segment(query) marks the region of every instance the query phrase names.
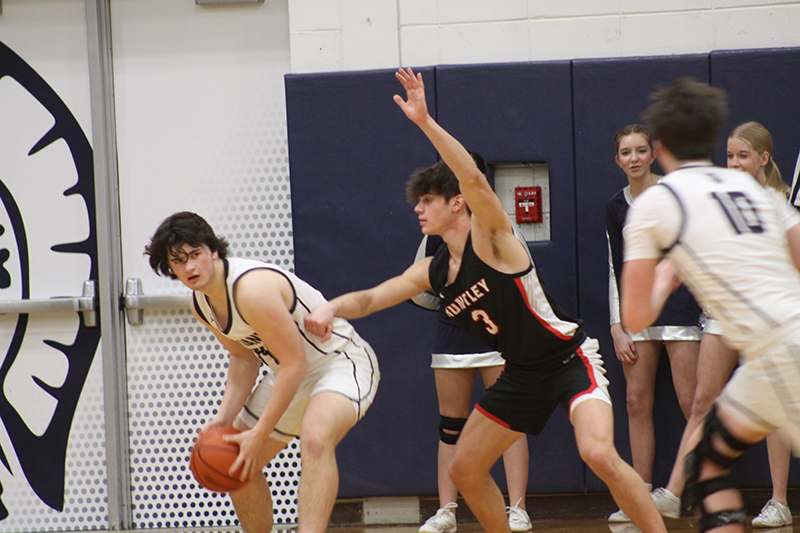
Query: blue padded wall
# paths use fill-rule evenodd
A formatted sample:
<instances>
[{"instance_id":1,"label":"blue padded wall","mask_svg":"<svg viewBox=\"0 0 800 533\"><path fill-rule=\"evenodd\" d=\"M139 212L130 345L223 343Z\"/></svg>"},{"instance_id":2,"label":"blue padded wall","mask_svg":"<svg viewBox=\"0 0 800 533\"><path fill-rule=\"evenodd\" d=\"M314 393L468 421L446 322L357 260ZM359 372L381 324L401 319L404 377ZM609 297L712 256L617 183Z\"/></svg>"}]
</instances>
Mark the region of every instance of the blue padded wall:
<instances>
[{"instance_id":1,"label":"blue padded wall","mask_svg":"<svg viewBox=\"0 0 800 533\"><path fill-rule=\"evenodd\" d=\"M789 182L800 143L800 107L793 101L800 83L800 48L673 56L489 65L449 66L423 69L431 114L467 147L482 154L489 165L510 162L547 162L551 179L552 240L530 246L546 287L569 313L581 316L590 335L600 340L614 401L616 444L623 458L630 460L625 402L625 380L609 334L607 294L607 253L604 217L605 202L627 182L614 161L613 136L624 125L638 120L657 84L664 86L680 76L691 76L724 88L730 96L730 115L725 131L746 120L759 120L773 132L776 161ZM399 273L412 261L421 235L415 214L404 198L404 183L413 169L435 163L437 155L425 137L392 102L392 95L402 91L391 70L286 76L286 87L296 272L330 297L370 286ZM406 304L353 323L378 353L383 376L375 404L339 447L340 497L435 494L438 411L429 357L435 316ZM530 492L574 492L606 490L606 486L584 467L578 456L571 427L563 413L558 411L539 438L531 437ZM657 385L655 414L657 447L653 482L665 485L684 424L674 393L666 356L662 358ZM769 476L763 444L745 458L736 475L742 486L769 486ZM716 162L724 166L724 141L717 152ZM789 483L799 482L794 471Z\"/></svg>"},{"instance_id":2,"label":"blue padded wall","mask_svg":"<svg viewBox=\"0 0 800 533\"><path fill-rule=\"evenodd\" d=\"M614 161L613 137L620 128L630 123L641 122L640 114L649 104L648 97L659 85L665 86L681 76L690 76L702 81L708 81L708 55L697 55L572 61L573 83L578 254L578 277L580 289L580 307L587 331L599 340L609 378L615 417L615 443L623 458L630 461L626 406L625 380L621 364L616 357L609 329L608 294L608 252L605 234L605 204L616 192L627 184L625 175ZM683 420L672 386L667 360L664 355L658 375L655 412L657 444L654 472L655 486L663 486L668 478L682 433ZM605 490L605 485L590 473L587 485L592 489Z\"/></svg>"},{"instance_id":3,"label":"blue padded wall","mask_svg":"<svg viewBox=\"0 0 800 533\"><path fill-rule=\"evenodd\" d=\"M729 113L723 133L725 138L736 125L753 120L761 123L771 132L774 143L774 159L781 171L784 180L790 185L800 146L800 107L797 96L800 92L800 47L779 49L740 51L727 51L711 52L710 57L711 83L727 92L729 100ZM723 139L715 155L715 163L725 166L725 143Z\"/></svg>"},{"instance_id":4,"label":"blue padded wall","mask_svg":"<svg viewBox=\"0 0 800 533\"><path fill-rule=\"evenodd\" d=\"M402 87L390 69L385 71L286 76L286 91L296 273L331 298L349 291L368 288L401 272L413 262L421 236L416 215L405 199L404 185L411 171L437 162L435 151L391 99ZM359 332L375 348L383 375L374 405L339 446L340 497L416 494L435 494L438 414L430 356L436 316L406 303L353 323ZM434 83L428 85L429 100L435 113ZM423 70L426 79L432 79L432 70Z\"/></svg>"},{"instance_id":5,"label":"blue padded wall","mask_svg":"<svg viewBox=\"0 0 800 533\"><path fill-rule=\"evenodd\" d=\"M549 164L551 204L551 243L531 245L531 250L541 277L550 292L569 314L576 314L577 289L576 285L574 184L569 61L496 65L442 66L436 68L437 106L439 123L470 149L479 152L489 165L516 162L545 162ZM577 452L572 429L563 410L558 409L540 436L529 438L531 462L529 487L532 492L579 492L584 490L584 468Z\"/></svg>"}]
</instances>

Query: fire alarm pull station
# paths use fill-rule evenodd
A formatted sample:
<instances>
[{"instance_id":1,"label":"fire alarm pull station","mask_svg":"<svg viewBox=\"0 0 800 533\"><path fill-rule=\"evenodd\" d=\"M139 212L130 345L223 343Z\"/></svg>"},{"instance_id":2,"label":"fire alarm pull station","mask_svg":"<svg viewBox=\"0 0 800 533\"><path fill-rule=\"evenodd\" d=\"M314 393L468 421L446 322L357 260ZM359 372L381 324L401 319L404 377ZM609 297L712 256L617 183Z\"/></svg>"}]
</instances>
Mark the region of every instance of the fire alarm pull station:
<instances>
[{"instance_id":1,"label":"fire alarm pull station","mask_svg":"<svg viewBox=\"0 0 800 533\"><path fill-rule=\"evenodd\" d=\"M531 186L529 187L515 187L516 223L542 223L542 194L540 186Z\"/></svg>"}]
</instances>

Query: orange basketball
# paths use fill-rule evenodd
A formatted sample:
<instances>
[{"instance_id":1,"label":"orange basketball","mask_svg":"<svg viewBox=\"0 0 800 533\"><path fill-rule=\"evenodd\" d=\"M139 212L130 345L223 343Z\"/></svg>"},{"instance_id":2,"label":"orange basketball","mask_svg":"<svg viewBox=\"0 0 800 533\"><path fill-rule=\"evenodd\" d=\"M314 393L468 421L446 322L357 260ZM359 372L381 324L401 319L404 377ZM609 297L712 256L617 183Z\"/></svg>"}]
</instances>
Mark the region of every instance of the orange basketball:
<instances>
[{"instance_id":1,"label":"orange basketball","mask_svg":"<svg viewBox=\"0 0 800 533\"><path fill-rule=\"evenodd\" d=\"M226 435L240 433L237 429L230 426L212 426L200 434L193 448L190 459L190 470L200 485L210 490L218 492L230 492L242 486L243 482L229 475L228 470L239 454L238 444L225 442L222 437Z\"/></svg>"}]
</instances>

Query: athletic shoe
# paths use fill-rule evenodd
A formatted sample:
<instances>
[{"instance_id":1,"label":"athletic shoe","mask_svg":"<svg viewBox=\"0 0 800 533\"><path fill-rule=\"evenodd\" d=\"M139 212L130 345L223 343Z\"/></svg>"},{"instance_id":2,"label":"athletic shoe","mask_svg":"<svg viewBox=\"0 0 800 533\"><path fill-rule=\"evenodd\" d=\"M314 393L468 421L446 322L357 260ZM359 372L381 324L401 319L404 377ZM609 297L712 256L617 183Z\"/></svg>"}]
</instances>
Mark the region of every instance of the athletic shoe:
<instances>
[{"instance_id":1,"label":"athletic shoe","mask_svg":"<svg viewBox=\"0 0 800 533\"><path fill-rule=\"evenodd\" d=\"M661 515L667 518L679 519L681 515L681 499L665 488L657 488L651 492L651 496Z\"/></svg>"},{"instance_id":2,"label":"athletic shoe","mask_svg":"<svg viewBox=\"0 0 800 533\"><path fill-rule=\"evenodd\" d=\"M752 521L752 525L756 527L779 527L792 524L793 519L790 511L788 507L774 500L770 499L761 510L759 514Z\"/></svg>"},{"instance_id":3,"label":"athletic shoe","mask_svg":"<svg viewBox=\"0 0 800 533\"><path fill-rule=\"evenodd\" d=\"M451 502L438 510L436 514L428 519L419 529L419 533L455 533L457 529L456 517L454 511L457 506L456 502Z\"/></svg>"},{"instance_id":4,"label":"athletic shoe","mask_svg":"<svg viewBox=\"0 0 800 533\"><path fill-rule=\"evenodd\" d=\"M519 503L523 500L519 499L515 505L506 508L508 516L508 521L511 531L516 533L528 531L532 529L532 525L528 513L523 509L519 507Z\"/></svg>"},{"instance_id":5,"label":"athletic shoe","mask_svg":"<svg viewBox=\"0 0 800 533\"><path fill-rule=\"evenodd\" d=\"M609 523L608 526L609 530L613 533L643 533L640 529L631 522L625 523ZM774 533L779 533L777 532L771 532Z\"/></svg>"},{"instance_id":6,"label":"athletic shoe","mask_svg":"<svg viewBox=\"0 0 800 533\"><path fill-rule=\"evenodd\" d=\"M631 519L621 510L619 510L609 515L608 520L609 523L622 523L631 522Z\"/></svg>"}]
</instances>

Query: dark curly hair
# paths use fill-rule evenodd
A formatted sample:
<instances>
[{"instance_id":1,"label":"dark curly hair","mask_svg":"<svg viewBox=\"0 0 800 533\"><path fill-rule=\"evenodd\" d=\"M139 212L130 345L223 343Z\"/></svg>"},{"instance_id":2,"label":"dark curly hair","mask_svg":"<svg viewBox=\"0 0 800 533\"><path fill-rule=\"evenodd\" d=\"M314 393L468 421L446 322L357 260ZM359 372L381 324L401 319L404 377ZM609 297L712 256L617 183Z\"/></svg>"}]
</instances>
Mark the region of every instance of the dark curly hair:
<instances>
[{"instance_id":1,"label":"dark curly hair","mask_svg":"<svg viewBox=\"0 0 800 533\"><path fill-rule=\"evenodd\" d=\"M430 194L443 196L446 202L461 193L458 180L452 171L442 160L431 166L416 170L410 177L406 184L406 200L414 206L424 194ZM486 176L487 171L483 157L476 152L469 151L479 170Z\"/></svg>"},{"instance_id":2,"label":"dark curly hair","mask_svg":"<svg viewBox=\"0 0 800 533\"><path fill-rule=\"evenodd\" d=\"M212 252L217 252L219 257L223 259L227 257L228 249L228 243L224 237L218 237L205 219L195 213L187 212L178 212L165 219L160 225L146 246L144 254L149 256L149 264L156 274L173 279L177 279L170 266L169 262L170 258L178 257L177 251L185 244L196 247L204 246Z\"/></svg>"},{"instance_id":3,"label":"dark curly hair","mask_svg":"<svg viewBox=\"0 0 800 533\"><path fill-rule=\"evenodd\" d=\"M724 91L690 78L681 78L673 82L667 89L661 88L649 97L656 101L642 115L654 140L658 140L667 150L679 160L710 159L716 146L723 123L727 114L727 97Z\"/></svg>"}]
</instances>

